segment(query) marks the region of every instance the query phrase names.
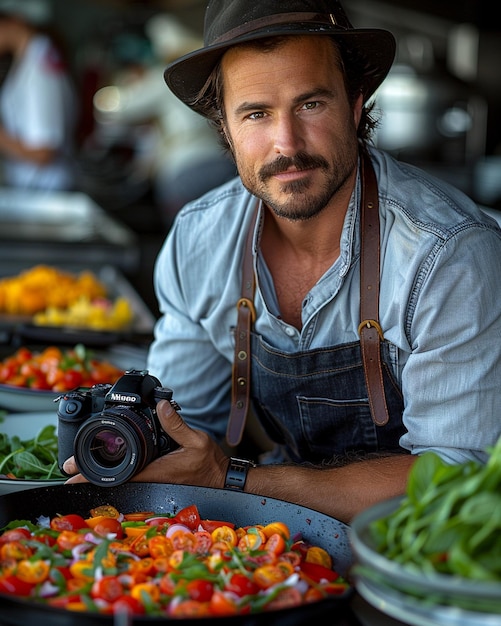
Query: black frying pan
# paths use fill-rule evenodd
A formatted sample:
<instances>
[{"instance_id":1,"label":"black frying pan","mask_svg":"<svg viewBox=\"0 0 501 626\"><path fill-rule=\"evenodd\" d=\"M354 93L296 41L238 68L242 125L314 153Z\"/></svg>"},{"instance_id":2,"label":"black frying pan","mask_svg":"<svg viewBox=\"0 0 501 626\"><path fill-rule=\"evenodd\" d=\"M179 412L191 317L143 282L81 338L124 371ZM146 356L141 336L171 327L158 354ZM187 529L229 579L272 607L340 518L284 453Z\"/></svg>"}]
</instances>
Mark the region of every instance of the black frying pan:
<instances>
[{"instance_id":1,"label":"black frying pan","mask_svg":"<svg viewBox=\"0 0 501 626\"><path fill-rule=\"evenodd\" d=\"M225 519L241 526L258 523L264 524L280 520L287 523L293 535L300 532L305 539L326 549L333 556L336 571L346 575L353 560L346 525L319 512L287 502L260 496L225 490L182 485L141 483L132 482L113 487L99 487L91 484L61 485L11 493L0 497L0 528L15 519L27 519L35 522L40 515L51 517L57 514L77 513L88 517L90 509L103 504L111 504L123 512L146 510L168 513L173 513L190 504L196 504L203 519ZM171 620L154 617L138 616L128 624L150 626L167 621L178 626L228 624L243 626L294 626L314 622L332 625L347 626L357 623L348 606L349 592L346 596L336 597L297 608L271 611L254 615L223 618L176 619ZM82 626L113 625L113 617L91 613L78 613L35 604L24 599L0 594L0 624L11 624L17 626L38 626L44 623L53 626Z\"/></svg>"}]
</instances>

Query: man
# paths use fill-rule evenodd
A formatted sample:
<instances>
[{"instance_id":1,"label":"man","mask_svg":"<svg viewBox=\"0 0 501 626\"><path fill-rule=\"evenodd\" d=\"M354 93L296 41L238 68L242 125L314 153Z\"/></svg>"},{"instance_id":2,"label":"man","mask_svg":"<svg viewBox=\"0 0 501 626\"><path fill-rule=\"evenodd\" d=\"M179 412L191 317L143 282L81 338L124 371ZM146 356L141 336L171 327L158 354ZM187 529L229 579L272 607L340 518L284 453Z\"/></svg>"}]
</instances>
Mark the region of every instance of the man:
<instances>
[{"instance_id":1,"label":"man","mask_svg":"<svg viewBox=\"0 0 501 626\"><path fill-rule=\"evenodd\" d=\"M148 370L173 390L184 419L164 400L157 405L163 428L181 447L147 466L135 479L234 488L296 502L349 522L359 511L380 500L402 493L415 456L433 449L449 463L486 458L486 449L501 433L498 411L501 368L501 309L498 296L501 249L501 232L464 194L368 146L371 124L369 100L390 69L396 45L387 31L353 29L339 4L332 0L212 0L207 8L205 46L168 66L165 81L178 97L215 123L233 155L240 177L186 206L178 216L157 261L155 280L162 314L149 357ZM276 445L272 463L253 465L228 458L219 445L226 433L231 445L239 442L245 413L247 387L256 416ZM251 248L245 251L249 232Z\"/></svg>"}]
</instances>

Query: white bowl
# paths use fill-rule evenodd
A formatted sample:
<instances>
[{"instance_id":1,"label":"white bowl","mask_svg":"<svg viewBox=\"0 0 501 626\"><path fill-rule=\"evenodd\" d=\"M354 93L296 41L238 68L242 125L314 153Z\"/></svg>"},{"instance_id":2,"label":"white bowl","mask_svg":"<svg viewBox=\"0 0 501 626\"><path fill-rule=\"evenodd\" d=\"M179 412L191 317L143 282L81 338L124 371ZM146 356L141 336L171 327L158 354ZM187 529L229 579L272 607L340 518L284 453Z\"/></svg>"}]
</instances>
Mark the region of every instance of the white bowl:
<instances>
[{"instance_id":1,"label":"white bowl","mask_svg":"<svg viewBox=\"0 0 501 626\"><path fill-rule=\"evenodd\" d=\"M33 438L41 429L48 425L53 425L57 426L57 407L54 405L54 411L48 412L18 413L12 413L5 416L0 424L0 432L6 434L10 437L17 435L21 440ZM8 493L41 487L58 485L64 483L64 479L48 480L1 479L0 480L0 495Z\"/></svg>"},{"instance_id":2,"label":"white bowl","mask_svg":"<svg viewBox=\"0 0 501 626\"><path fill-rule=\"evenodd\" d=\"M358 591L369 603L390 616L416 626L496 626L501 623L501 583L496 582L472 580L457 576L438 573L426 573L389 559L377 551L371 532L371 524L393 513L400 505L403 497L397 497L377 504L360 513L352 522L349 533L350 541L355 557L355 565L352 572Z\"/></svg>"}]
</instances>

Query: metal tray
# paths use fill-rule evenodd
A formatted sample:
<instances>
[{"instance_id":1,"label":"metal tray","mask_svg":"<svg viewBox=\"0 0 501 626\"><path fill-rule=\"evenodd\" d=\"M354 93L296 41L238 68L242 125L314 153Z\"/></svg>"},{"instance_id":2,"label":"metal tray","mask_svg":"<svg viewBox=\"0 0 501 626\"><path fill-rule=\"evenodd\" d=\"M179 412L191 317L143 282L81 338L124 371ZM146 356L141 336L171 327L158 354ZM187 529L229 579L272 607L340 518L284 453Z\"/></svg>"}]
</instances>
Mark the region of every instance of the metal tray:
<instances>
[{"instance_id":1,"label":"metal tray","mask_svg":"<svg viewBox=\"0 0 501 626\"><path fill-rule=\"evenodd\" d=\"M82 328L47 326L40 326L33 324L31 316L11 315L0 312L0 343L11 343L19 345L30 342L36 343L73 345L79 343L95 347L108 346L127 341L133 342L150 341L156 319L139 295L119 270L112 266L107 265L99 268L85 267L64 267L63 271L78 272L89 269L94 272L97 277L107 288L110 298L114 299L120 296L126 298L132 307L134 318L130 327L111 331L97 331ZM0 265L0 276L15 275L20 271L29 267L20 268L13 273L5 274Z\"/></svg>"},{"instance_id":2,"label":"metal tray","mask_svg":"<svg viewBox=\"0 0 501 626\"><path fill-rule=\"evenodd\" d=\"M0 410L6 410L13 413L49 411L56 412L55 400L62 393L46 390L39 390L23 387L4 384L0 384ZM118 344L99 350L93 351L93 355L100 360L108 361L125 371L129 369L145 369L147 360L147 347ZM8 356L12 352L0 348L0 355L2 359Z\"/></svg>"}]
</instances>

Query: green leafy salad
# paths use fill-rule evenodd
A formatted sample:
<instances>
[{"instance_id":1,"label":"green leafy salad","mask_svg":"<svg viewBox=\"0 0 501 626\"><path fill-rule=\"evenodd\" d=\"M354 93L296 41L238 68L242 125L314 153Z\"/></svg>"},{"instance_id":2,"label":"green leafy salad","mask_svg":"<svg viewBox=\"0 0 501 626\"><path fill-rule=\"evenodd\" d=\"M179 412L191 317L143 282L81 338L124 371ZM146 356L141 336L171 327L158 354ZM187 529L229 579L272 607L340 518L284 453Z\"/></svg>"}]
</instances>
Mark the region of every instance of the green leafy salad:
<instances>
[{"instance_id":1,"label":"green leafy salad","mask_svg":"<svg viewBox=\"0 0 501 626\"><path fill-rule=\"evenodd\" d=\"M0 432L0 478L8 478L30 480L55 480L64 478L58 467L58 443L55 425L47 425L39 431L33 439L22 439L15 435L11 436ZM0 431L1 425L2 418L0 418Z\"/></svg>"},{"instance_id":2,"label":"green leafy salad","mask_svg":"<svg viewBox=\"0 0 501 626\"><path fill-rule=\"evenodd\" d=\"M481 581L501 581L501 438L490 451L490 456L486 464L473 461L456 465L447 465L434 453L426 453L418 459L411 470L406 494L397 509L386 517L374 521L371 525L371 531L377 550L388 558L424 572L434 572L455 575Z\"/></svg>"}]
</instances>

